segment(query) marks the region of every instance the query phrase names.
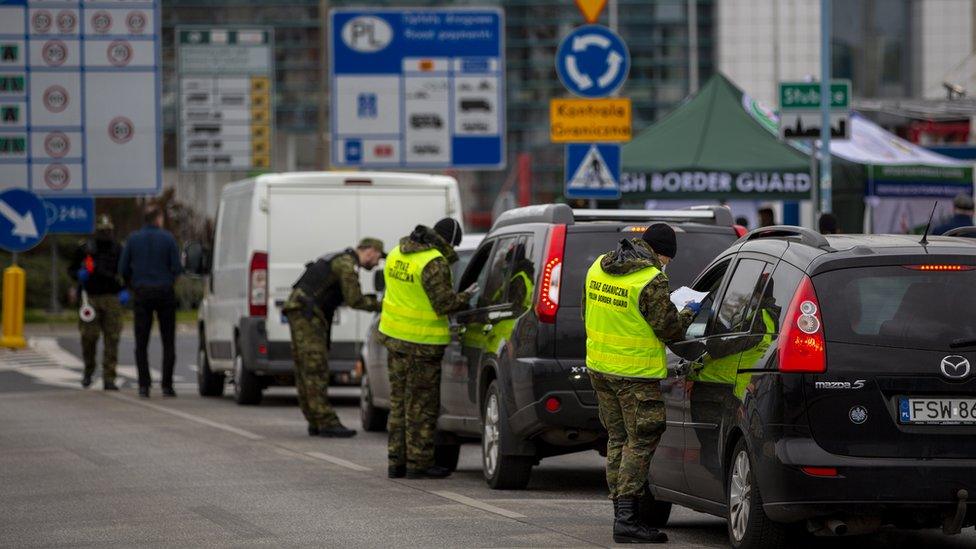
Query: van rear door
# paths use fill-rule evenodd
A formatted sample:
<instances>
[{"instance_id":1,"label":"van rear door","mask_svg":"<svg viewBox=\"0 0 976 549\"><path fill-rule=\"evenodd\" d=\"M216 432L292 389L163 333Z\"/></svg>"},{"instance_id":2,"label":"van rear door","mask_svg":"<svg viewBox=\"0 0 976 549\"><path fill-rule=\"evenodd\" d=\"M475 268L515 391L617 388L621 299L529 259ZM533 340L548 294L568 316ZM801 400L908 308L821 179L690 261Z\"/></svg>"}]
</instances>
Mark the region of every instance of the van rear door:
<instances>
[{"instance_id":1,"label":"van rear door","mask_svg":"<svg viewBox=\"0 0 976 549\"><path fill-rule=\"evenodd\" d=\"M812 433L818 444L831 453L858 456L920 458L973 458L976 451L976 370L976 322L973 315L976 310L976 266L960 264L960 256L942 262L930 256L915 256L888 265L836 269L812 277L822 312L826 352L826 371L822 374L807 374L805 387Z\"/></svg>"}]
</instances>

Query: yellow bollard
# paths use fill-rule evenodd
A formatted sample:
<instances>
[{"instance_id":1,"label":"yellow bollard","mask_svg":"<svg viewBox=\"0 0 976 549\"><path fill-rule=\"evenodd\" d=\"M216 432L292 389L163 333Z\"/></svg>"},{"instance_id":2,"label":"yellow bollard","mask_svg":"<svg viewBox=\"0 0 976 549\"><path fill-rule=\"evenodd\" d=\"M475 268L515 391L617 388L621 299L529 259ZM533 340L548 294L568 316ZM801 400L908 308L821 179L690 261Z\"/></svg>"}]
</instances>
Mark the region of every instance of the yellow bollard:
<instances>
[{"instance_id":1,"label":"yellow bollard","mask_svg":"<svg viewBox=\"0 0 976 549\"><path fill-rule=\"evenodd\" d=\"M6 347L14 349L20 349L26 347L26 342L23 335L25 299L25 271L15 264L3 270L3 281L2 290L3 294L2 315L2 337L0 337L0 347Z\"/></svg>"}]
</instances>

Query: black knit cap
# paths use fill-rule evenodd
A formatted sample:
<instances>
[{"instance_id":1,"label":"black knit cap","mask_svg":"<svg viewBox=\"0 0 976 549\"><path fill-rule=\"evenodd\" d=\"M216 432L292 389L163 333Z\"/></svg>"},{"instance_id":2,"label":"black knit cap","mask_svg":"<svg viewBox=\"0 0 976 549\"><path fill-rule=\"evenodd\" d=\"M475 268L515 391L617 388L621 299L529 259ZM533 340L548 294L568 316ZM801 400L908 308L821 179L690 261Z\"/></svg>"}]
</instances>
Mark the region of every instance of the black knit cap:
<instances>
[{"instance_id":1,"label":"black knit cap","mask_svg":"<svg viewBox=\"0 0 976 549\"><path fill-rule=\"evenodd\" d=\"M459 223L454 218L443 218L434 225L433 230L439 235L448 243L453 246L457 246L461 241L463 232Z\"/></svg>"},{"instance_id":2,"label":"black knit cap","mask_svg":"<svg viewBox=\"0 0 976 549\"><path fill-rule=\"evenodd\" d=\"M652 225L646 229L641 238L653 249L656 254L673 259L676 255L677 247L675 232L669 225L662 223L658 223Z\"/></svg>"}]
</instances>

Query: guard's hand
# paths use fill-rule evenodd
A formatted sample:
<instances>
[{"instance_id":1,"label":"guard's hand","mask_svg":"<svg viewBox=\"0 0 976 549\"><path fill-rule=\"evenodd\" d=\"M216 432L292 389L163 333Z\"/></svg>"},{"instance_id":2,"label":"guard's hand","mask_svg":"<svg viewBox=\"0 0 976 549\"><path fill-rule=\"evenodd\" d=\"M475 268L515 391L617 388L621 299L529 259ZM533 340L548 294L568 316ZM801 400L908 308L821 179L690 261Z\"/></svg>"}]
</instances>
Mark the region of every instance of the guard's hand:
<instances>
[{"instance_id":1,"label":"guard's hand","mask_svg":"<svg viewBox=\"0 0 976 549\"><path fill-rule=\"evenodd\" d=\"M118 293L118 297L119 303L123 306L127 305L131 298L129 291L124 289Z\"/></svg>"},{"instance_id":2,"label":"guard's hand","mask_svg":"<svg viewBox=\"0 0 976 549\"><path fill-rule=\"evenodd\" d=\"M87 269L83 267L77 271L77 278L79 282L84 283L88 281L90 274Z\"/></svg>"},{"instance_id":3,"label":"guard's hand","mask_svg":"<svg viewBox=\"0 0 976 549\"><path fill-rule=\"evenodd\" d=\"M700 311L703 305L699 302L688 302L685 306L685 308L690 310L697 315Z\"/></svg>"},{"instance_id":4,"label":"guard's hand","mask_svg":"<svg viewBox=\"0 0 976 549\"><path fill-rule=\"evenodd\" d=\"M476 282L472 284L466 289L465 289L463 293L465 293L471 296L475 295L480 289L480 285Z\"/></svg>"}]
</instances>

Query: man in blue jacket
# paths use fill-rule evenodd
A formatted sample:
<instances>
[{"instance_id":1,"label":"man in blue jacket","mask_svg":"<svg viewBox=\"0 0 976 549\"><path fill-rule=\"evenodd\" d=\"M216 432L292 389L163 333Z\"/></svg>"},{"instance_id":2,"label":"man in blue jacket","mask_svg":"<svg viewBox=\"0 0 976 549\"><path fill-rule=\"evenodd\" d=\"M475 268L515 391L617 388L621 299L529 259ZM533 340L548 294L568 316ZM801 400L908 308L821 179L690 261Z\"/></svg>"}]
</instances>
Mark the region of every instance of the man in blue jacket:
<instances>
[{"instance_id":1,"label":"man in blue jacket","mask_svg":"<svg viewBox=\"0 0 976 549\"><path fill-rule=\"evenodd\" d=\"M175 361L175 317L177 305L174 288L175 280L182 272L177 244L172 234L163 229L164 212L155 206L146 210L144 227L129 236L121 256L118 271L133 293L134 321L136 345L135 350L140 396L148 399L151 383L147 351L154 313L159 321L163 350L162 378L161 383L163 396L176 397L173 387L173 373Z\"/></svg>"},{"instance_id":2,"label":"man in blue jacket","mask_svg":"<svg viewBox=\"0 0 976 549\"><path fill-rule=\"evenodd\" d=\"M961 193L955 197L953 202L954 216L944 221L942 225L936 227L930 234L941 235L954 229L964 227L968 227L973 225L974 203L972 196L965 193Z\"/></svg>"}]
</instances>

